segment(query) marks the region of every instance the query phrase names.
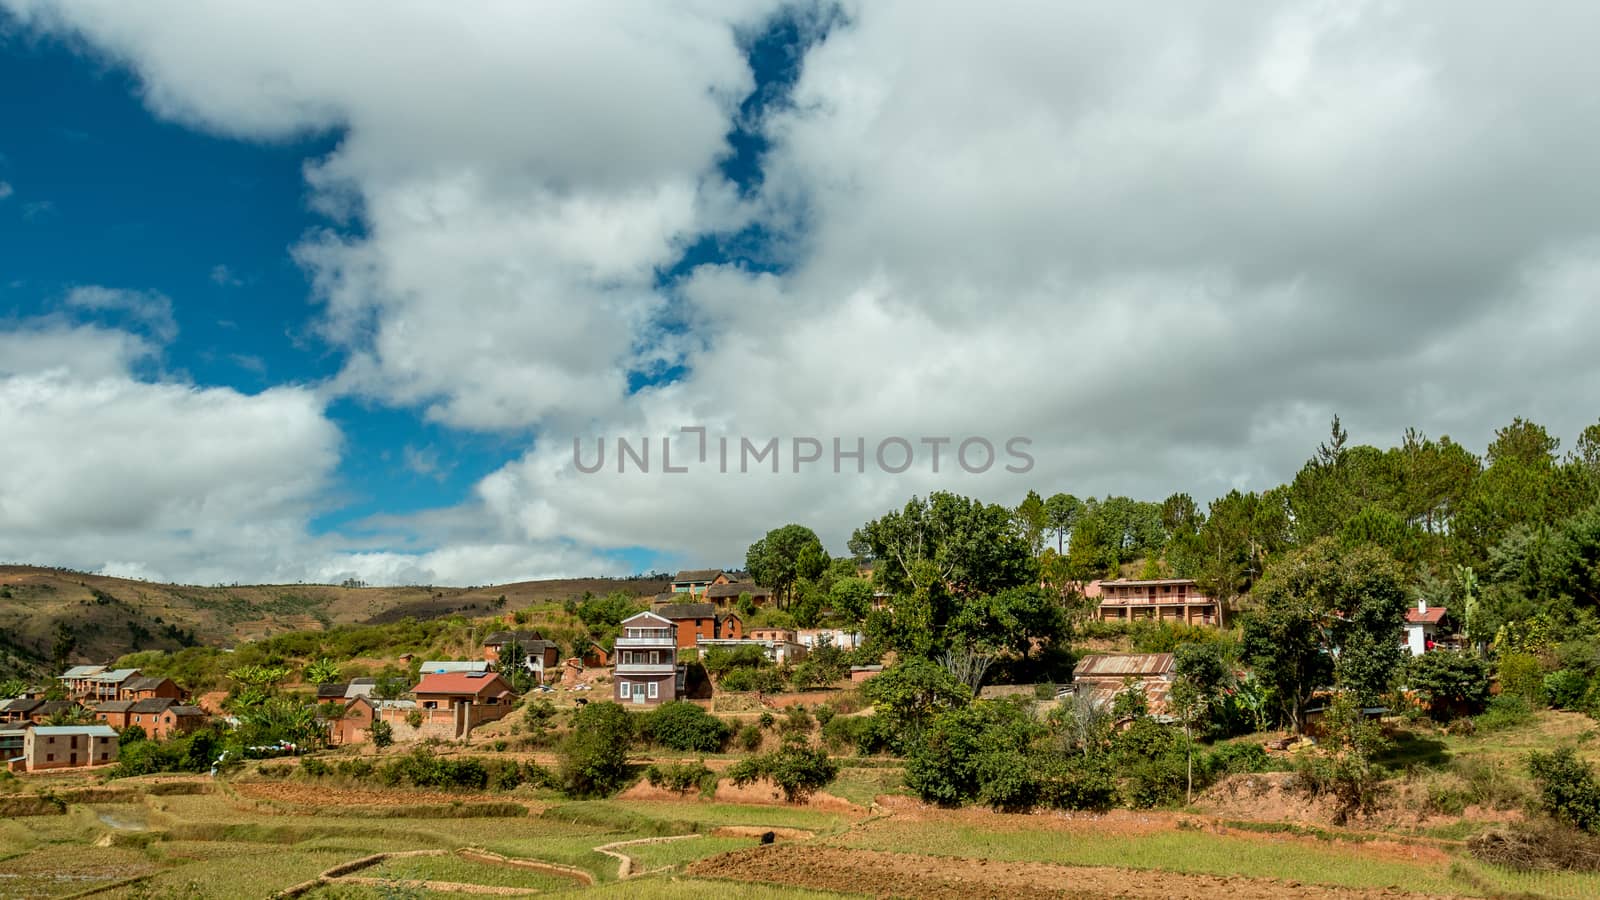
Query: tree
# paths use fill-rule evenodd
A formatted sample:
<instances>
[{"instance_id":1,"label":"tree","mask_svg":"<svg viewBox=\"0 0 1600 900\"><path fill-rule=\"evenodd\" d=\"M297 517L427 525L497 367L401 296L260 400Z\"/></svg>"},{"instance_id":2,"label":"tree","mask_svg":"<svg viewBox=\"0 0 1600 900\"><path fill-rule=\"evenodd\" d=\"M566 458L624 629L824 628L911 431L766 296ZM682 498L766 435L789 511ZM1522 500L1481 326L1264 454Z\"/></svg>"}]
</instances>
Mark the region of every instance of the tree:
<instances>
[{"instance_id":1,"label":"tree","mask_svg":"<svg viewBox=\"0 0 1600 900\"><path fill-rule=\"evenodd\" d=\"M1013 517L1017 533L1036 557L1043 548L1044 539L1049 527L1049 518L1045 502L1037 492L1030 490L1014 512Z\"/></svg>"},{"instance_id":2,"label":"tree","mask_svg":"<svg viewBox=\"0 0 1600 900\"><path fill-rule=\"evenodd\" d=\"M340 667L329 658L323 657L307 665L303 674L303 680L310 684L329 684L339 682L341 675Z\"/></svg>"},{"instance_id":3,"label":"tree","mask_svg":"<svg viewBox=\"0 0 1600 900\"><path fill-rule=\"evenodd\" d=\"M577 611L578 617L590 634L599 635L613 630L625 619L641 610L642 606L635 597L623 591L615 591L603 597L588 597L578 604Z\"/></svg>"},{"instance_id":4,"label":"tree","mask_svg":"<svg viewBox=\"0 0 1600 900\"><path fill-rule=\"evenodd\" d=\"M929 582L936 579L944 592L957 599L1037 582L1037 566L1030 548L1012 526L1011 512L1004 507L938 491L924 500L913 497L902 510L891 512L856 529L849 544L854 553L878 561L874 575L881 587L899 597L930 587Z\"/></svg>"},{"instance_id":5,"label":"tree","mask_svg":"<svg viewBox=\"0 0 1600 900\"><path fill-rule=\"evenodd\" d=\"M874 594L872 584L865 579L853 576L836 579L828 592L828 603L835 614L852 623L858 624L864 621L871 610Z\"/></svg>"},{"instance_id":6,"label":"tree","mask_svg":"<svg viewBox=\"0 0 1600 900\"><path fill-rule=\"evenodd\" d=\"M1057 553L1065 555L1065 538L1070 534L1083 511L1083 502L1071 494L1058 493L1053 495L1044 502L1048 529L1055 534L1057 541Z\"/></svg>"},{"instance_id":7,"label":"tree","mask_svg":"<svg viewBox=\"0 0 1600 900\"><path fill-rule=\"evenodd\" d=\"M1003 809L1022 809L1034 804L1038 787L1033 782L1029 757L1033 744L1046 733L1023 706L1006 701L986 701L947 710L934 717L906 760L905 784L926 801L952 806L982 798Z\"/></svg>"},{"instance_id":8,"label":"tree","mask_svg":"<svg viewBox=\"0 0 1600 900\"><path fill-rule=\"evenodd\" d=\"M1243 647L1258 677L1276 692L1284 715L1298 730L1313 690L1335 684L1354 693L1362 705L1369 705L1388 685L1405 653L1398 640L1407 603L1402 574L1392 558L1372 546L1346 550L1325 538L1275 564L1252 594L1259 607L1244 620Z\"/></svg>"},{"instance_id":9,"label":"tree","mask_svg":"<svg viewBox=\"0 0 1600 900\"><path fill-rule=\"evenodd\" d=\"M574 713L571 731L560 747L560 775L564 791L573 798L589 798L609 796L624 787L628 778L627 753L634 734L632 721L627 711L619 704L612 702L589 703Z\"/></svg>"},{"instance_id":10,"label":"tree","mask_svg":"<svg viewBox=\"0 0 1600 900\"><path fill-rule=\"evenodd\" d=\"M68 660L77 647L77 637L72 628L64 622L58 622L55 628L52 646L52 663L55 671L65 670Z\"/></svg>"},{"instance_id":11,"label":"tree","mask_svg":"<svg viewBox=\"0 0 1600 900\"><path fill-rule=\"evenodd\" d=\"M812 529L796 524L790 524L772 530L749 547L746 556L746 568L756 582L770 586L777 608L784 609L793 598L796 584L800 579L814 579L827 569L829 558L818 537Z\"/></svg>"},{"instance_id":12,"label":"tree","mask_svg":"<svg viewBox=\"0 0 1600 900\"><path fill-rule=\"evenodd\" d=\"M803 801L815 791L831 783L838 773L838 764L831 759L825 750L809 747L798 741L786 741L778 750L740 760L727 770L730 778L741 787L764 778L778 786L787 802Z\"/></svg>"},{"instance_id":13,"label":"tree","mask_svg":"<svg viewBox=\"0 0 1600 900\"><path fill-rule=\"evenodd\" d=\"M904 744L914 740L932 717L943 710L966 705L972 698L972 691L942 667L925 659L910 658L886 669L863 685L862 694L875 706L875 714L884 721L887 731Z\"/></svg>"},{"instance_id":14,"label":"tree","mask_svg":"<svg viewBox=\"0 0 1600 900\"><path fill-rule=\"evenodd\" d=\"M46 718L45 724L52 726L63 726L92 724L97 721L94 712L82 706L74 704L56 711Z\"/></svg>"},{"instance_id":15,"label":"tree","mask_svg":"<svg viewBox=\"0 0 1600 900\"><path fill-rule=\"evenodd\" d=\"M376 749L382 750L393 744L393 732L391 724L387 721L382 719L375 719L369 724L368 731L371 742Z\"/></svg>"},{"instance_id":16,"label":"tree","mask_svg":"<svg viewBox=\"0 0 1600 900\"><path fill-rule=\"evenodd\" d=\"M1409 660L1405 669L1406 683L1426 705L1430 716L1442 722L1459 715L1474 715L1484 708L1489 699L1490 673L1486 663L1475 655L1435 650Z\"/></svg>"}]
</instances>

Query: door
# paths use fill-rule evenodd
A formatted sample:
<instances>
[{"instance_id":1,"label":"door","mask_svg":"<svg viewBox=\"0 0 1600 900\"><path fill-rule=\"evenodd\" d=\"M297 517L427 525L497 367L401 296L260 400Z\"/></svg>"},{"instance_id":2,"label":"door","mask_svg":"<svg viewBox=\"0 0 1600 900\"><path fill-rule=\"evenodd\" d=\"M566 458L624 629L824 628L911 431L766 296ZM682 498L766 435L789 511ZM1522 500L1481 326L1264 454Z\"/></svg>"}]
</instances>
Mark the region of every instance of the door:
<instances>
[{"instance_id":1,"label":"door","mask_svg":"<svg viewBox=\"0 0 1600 900\"><path fill-rule=\"evenodd\" d=\"M645 694L646 686L644 682L635 682L631 685L632 693L632 703L641 704L645 703L646 698Z\"/></svg>"}]
</instances>

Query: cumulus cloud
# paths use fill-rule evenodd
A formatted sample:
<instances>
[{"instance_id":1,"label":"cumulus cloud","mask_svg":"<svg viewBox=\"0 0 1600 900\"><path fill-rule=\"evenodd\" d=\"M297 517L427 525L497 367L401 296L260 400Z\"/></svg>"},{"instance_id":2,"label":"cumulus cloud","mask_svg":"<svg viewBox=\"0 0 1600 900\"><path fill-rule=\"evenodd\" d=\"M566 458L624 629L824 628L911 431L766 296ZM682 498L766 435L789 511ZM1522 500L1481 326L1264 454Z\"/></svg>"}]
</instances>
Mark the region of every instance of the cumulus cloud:
<instances>
[{"instance_id":1,"label":"cumulus cloud","mask_svg":"<svg viewBox=\"0 0 1600 900\"><path fill-rule=\"evenodd\" d=\"M434 548L354 551L393 580L424 564L481 583L520 554L555 568L603 562L606 549L650 545L692 559L730 559L765 528L790 520L816 524L838 551L850 527L917 492L946 487L1013 503L1027 490L1209 496L1288 478L1339 411L1357 439L1392 442L1408 424L1479 447L1514 414L1530 415L1568 436L1596 418L1597 370L1583 342L1600 324L1591 296L1600 285L1600 113L1573 89L1600 74L1587 45L1600 11L1576 4L1531 17L1516 9L1445 4L1244 3L1219 11L1019 2L993 6L857 3L806 57L791 102L760 117L769 144L759 193L745 200L715 172L740 97L752 84L735 35L761 22L772 6L492 5L467 18L440 6L353 3L315 8L316 28L291 27L295 4L252 13L233 4L0 1L33 28L72 33L136 72L153 113L211 131L262 139L339 127L340 147L306 169L315 204L360 225L314 234L294 250L323 305L322 334L348 357L334 388L425 413L450 427L538 433L528 453L483 480L459 513L479 525L438 529ZM671 436L687 424L738 437L1032 437L1033 472L767 475L577 473L570 438ZM790 266L775 275L704 265L664 293L656 278L696 238L756 224ZM683 377L629 394L629 372L677 366ZM375 8L385 23L384 41L369 40ZM688 332L661 331L667 310Z\"/></svg>"},{"instance_id":2,"label":"cumulus cloud","mask_svg":"<svg viewBox=\"0 0 1600 900\"><path fill-rule=\"evenodd\" d=\"M9 197L14 193L14 189L12 185L5 181L0 181L0 200L4 200Z\"/></svg>"},{"instance_id":3,"label":"cumulus cloud","mask_svg":"<svg viewBox=\"0 0 1600 900\"><path fill-rule=\"evenodd\" d=\"M149 330L152 336L160 343L169 343L178 335L178 328L171 299L161 292L117 289L94 285L73 287L64 298L64 305L70 309L99 313L122 313Z\"/></svg>"}]
</instances>

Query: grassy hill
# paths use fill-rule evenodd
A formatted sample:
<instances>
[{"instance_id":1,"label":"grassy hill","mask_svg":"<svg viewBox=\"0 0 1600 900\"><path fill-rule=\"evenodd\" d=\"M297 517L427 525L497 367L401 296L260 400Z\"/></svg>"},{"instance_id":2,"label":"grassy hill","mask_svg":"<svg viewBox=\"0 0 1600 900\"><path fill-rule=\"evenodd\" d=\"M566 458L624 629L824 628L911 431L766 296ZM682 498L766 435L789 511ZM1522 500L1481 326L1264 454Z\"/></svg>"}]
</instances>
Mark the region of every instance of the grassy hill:
<instances>
[{"instance_id":1,"label":"grassy hill","mask_svg":"<svg viewBox=\"0 0 1600 900\"><path fill-rule=\"evenodd\" d=\"M177 650L189 645L226 646L292 631L316 631L343 624L391 623L408 617L424 620L459 614L477 617L536 604L621 590L643 597L667 588L668 578L595 578L534 581L494 586L457 588L428 586L358 587L295 584L206 587L160 584L33 566L0 566L0 678L8 674L42 675L56 654L57 640L69 645L68 662L102 663L139 650Z\"/></svg>"}]
</instances>

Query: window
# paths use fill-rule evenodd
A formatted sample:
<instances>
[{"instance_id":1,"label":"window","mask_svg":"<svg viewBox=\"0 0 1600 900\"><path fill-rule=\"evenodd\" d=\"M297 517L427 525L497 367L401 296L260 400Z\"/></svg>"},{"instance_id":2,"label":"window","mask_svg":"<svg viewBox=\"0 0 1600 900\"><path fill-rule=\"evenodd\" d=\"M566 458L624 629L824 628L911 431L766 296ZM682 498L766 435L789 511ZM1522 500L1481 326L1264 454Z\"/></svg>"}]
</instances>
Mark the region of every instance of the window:
<instances>
[{"instance_id":1,"label":"window","mask_svg":"<svg viewBox=\"0 0 1600 900\"><path fill-rule=\"evenodd\" d=\"M55 758L53 753L51 753L46 755L46 762L54 762Z\"/></svg>"},{"instance_id":2,"label":"window","mask_svg":"<svg viewBox=\"0 0 1600 900\"><path fill-rule=\"evenodd\" d=\"M100 755L100 762L106 762L109 758L109 754L103 751Z\"/></svg>"},{"instance_id":3,"label":"window","mask_svg":"<svg viewBox=\"0 0 1600 900\"><path fill-rule=\"evenodd\" d=\"M630 694L630 686L628 681L624 680L620 680L618 683L619 696L626 697Z\"/></svg>"},{"instance_id":4,"label":"window","mask_svg":"<svg viewBox=\"0 0 1600 900\"><path fill-rule=\"evenodd\" d=\"M650 699L656 699L659 695L659 683L655 681L648 682L647 695Z\"/></svg>"}]
</instances>

